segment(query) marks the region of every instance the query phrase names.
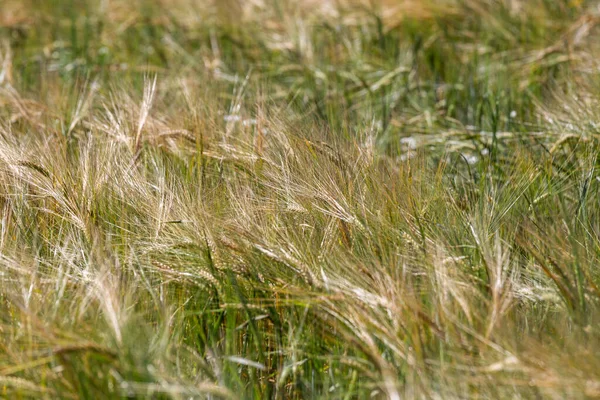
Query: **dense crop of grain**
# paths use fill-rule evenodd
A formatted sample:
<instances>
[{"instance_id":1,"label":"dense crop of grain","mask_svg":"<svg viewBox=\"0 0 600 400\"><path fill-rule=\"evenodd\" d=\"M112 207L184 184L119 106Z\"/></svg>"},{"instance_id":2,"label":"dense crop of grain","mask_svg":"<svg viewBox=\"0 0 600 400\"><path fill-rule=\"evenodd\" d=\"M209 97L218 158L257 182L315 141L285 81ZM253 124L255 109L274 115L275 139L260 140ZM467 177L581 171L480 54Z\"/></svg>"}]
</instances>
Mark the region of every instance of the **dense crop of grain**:
<instances>
[{"instance_id":1,"label":"dense crop of grain","mask_svg":"<svg viewBox=\"0 0 600 400\"><path fill-rule=\"evenodd\" d=\"M0 398L97 399L107 398L224 399L268 398L331 399L599 398L600 390L600 172L600 2L583 0L0 0Z\"/></svg>"}]
</instances>

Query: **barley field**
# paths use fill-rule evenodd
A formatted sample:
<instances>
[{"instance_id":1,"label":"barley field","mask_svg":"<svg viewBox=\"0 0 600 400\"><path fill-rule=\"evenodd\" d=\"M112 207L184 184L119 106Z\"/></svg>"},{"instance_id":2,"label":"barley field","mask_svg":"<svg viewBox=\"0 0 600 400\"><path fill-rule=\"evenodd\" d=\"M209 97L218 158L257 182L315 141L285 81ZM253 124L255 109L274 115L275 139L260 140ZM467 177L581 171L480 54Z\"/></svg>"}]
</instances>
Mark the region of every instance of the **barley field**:
<instances>
[{"instance_id":1,"label":"barley field","mask_svg":"<svg viewBox=\"0 0 600 400\"><path fill-rule=\"evenodd\" d=\"M0 399L600 399L600 65L600 2L583 0L0 0Z\"/></svg>"}]
</instances>

